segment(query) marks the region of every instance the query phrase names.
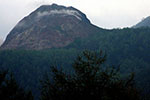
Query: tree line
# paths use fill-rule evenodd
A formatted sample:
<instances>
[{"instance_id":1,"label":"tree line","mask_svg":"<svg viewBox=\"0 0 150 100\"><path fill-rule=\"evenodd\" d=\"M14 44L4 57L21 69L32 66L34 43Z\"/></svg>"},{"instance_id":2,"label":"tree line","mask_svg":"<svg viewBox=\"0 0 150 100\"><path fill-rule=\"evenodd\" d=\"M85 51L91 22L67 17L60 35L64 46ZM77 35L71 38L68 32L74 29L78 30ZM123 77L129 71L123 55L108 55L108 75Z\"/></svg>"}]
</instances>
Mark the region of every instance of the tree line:
<instances>
[{"instance_id":1,"label":"tree line","mask_svg":"<svg viewBox=\"0 0 150 100\"><path fill-rule=\"evenodd\" d=\"M126 77L122 77L119 73L119 67L105 66L103 66L106 61L106 55L102 51L98 52L84 51L81 55L77 56L72 65L72 71L69 72L61 67L55 66L51 66L51 72L42 77L44 77L44 79L40 80L40 100L80 100L84 99L89 100L142 100L140 93L137 88L135 84L134 78L134 74L129 75L131 76ZM6 71L0 71L0 99L3 100L34 100L34 98L31 91L24 89L25 88L19 86L16 81L12 74L5 70Z\"/></svg>"}]
</instances>

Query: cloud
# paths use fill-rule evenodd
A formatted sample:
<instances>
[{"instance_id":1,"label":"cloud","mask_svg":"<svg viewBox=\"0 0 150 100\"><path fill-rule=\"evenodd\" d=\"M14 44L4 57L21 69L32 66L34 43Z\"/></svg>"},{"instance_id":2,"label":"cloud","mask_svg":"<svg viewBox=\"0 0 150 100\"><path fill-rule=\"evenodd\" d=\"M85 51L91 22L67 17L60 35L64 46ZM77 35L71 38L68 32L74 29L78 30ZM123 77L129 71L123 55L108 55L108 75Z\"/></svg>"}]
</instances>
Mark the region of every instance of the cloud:
<instances>
[{"instance_id":1,"label":"cloud","mask_svg":"<svg viewBox=\"0 0 150 100\"><path fill-rule=\"evenodd\" d=\"M81 16L78 11L72 10L67 10L69 9L65 10L67 9L63 9L59 10L52 10L48 12L49 11L39 12L37 14L37 18L42 18L40 17L46 16L58 14L62 14L62 15L66 16L70 15L75 17L80 20L82 20L81 17Z\"/></svg>"},{"instance_id":2,"label":"cloud","mask_svg":"<svg viewBox=\"0 0 150 100\"><path fill-rule=\"evenodd\" d=\"M37 18L39 18L50 15L50 13L46 11L42 12L38 12L37 14Z\"/></svg>"}]
</instances>

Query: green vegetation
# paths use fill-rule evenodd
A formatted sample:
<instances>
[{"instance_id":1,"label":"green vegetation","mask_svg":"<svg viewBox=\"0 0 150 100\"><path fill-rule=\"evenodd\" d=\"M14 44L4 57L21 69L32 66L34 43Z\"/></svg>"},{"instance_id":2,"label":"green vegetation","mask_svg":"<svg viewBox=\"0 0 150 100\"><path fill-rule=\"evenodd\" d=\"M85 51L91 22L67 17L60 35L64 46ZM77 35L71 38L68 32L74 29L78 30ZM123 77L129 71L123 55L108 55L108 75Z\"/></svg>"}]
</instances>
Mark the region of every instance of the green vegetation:
<instances>
[{"instance_id":1,"label":"green vegetation","mask_svg":"<svg viewBox=\"0 0 150 100\"><path fill-rule=\"evenodd\" d=\"M39 93L39 86L40 88L39 80L41 80L44 73L48 71L50 66L53 65L61 66L65 66L67 70L70 70L72 68L68 66L70 66L72 62L75 57L76 54L77 56L77 51L73 49L67 50L57 50L53 49L55 50L36 51L15 50L0 51L0 68L5 70L9 69L11 73L12 72L14 73L14 77L17 79L16 81L23 86L26 90L31 89L35 97L38 97Z\"/></svg>"},{"instance_id":2,"label":"green vegetation","mask_svg":"<svg viewBox=\"0 0 150 100\"><path fill-rule=\"evenodd\" d=\"M26 92L23 88L19 87L11 73L9 76L8 71L0 71L0 99L3 100L33 100L33 97L31 92L29 91L30 92Z\"/></svg>"},{"instance_id":3,"label":"green vegetation","mask_svg":"<svg viewBox=\"0 0 150 100\"><path fill-rule=\"evenodd\" d=\"M46 77L44 81L42 81L41 98L41 100L140 100L140 98L138 92L134 86L133 77L134 76L132 76L127 79L122 80L118 73L118 70L109 67L105 69L102 65L105 61L106 60L106 56L101 54L103 52L97 53L85 51L84 50L83 55L77 57L77 58L73 64L73 72L75 73L71 73L69 74L64 72L63 69L59 69L56 67L52 67L51 69L52 73L50 74L50 78Z\"/></svg>"},{"instance_id":4,"label":"green vegetation","mask_svg":"<svg viewBox=\"0 0 150 100\"><path fill-rule=\"evenodd\" d=\"M77 56L75 60L72 65L73 70L62 70L67 67L51 67L51 73L46 76L45 75L43 80L42 78L40 90L36 91L37 92L41 91L40 99L43 100L70 100L70 99L74 100L78 99L97 100L140 100L140 96L138 91L135 86L133 78L133 74L129 77L125 79L125 78L120 77L119 70L114 68L115 67L108 67L104 66L104 64L106 60L106 56L105 54L104 56L102 52L99 53L95 52L84 51L82 55ZM31 92L26 92L26 90L22 88L20 88L12 74L10 74L6 71L1 71L0 74L0 99L7 100L33 100L33 97ZM35 94L35 99L39 99L36 96ZM22 52L23 54L23 51L19 51ZM24 85L24 83L21 84Z\"/></svg>"},{"instance_id":5,"label":"green vegetation","mask_svg":"<svg viewBox=\"0 0 150 100\"><path fill-rule=\"evenodd\" d=\"M149 46L150 40L150 28L142 28L134 29L130 28L127 28L123 29L118 29L108 30L104 30L92 35L93 36L89 36L89 38L79 39L75 41L75 42L68 46L68 48L77 48L78 50L82 50L84 49L97 51L98 50L102 50L106 52L107 54L108 60L107 60L110 65L115 65L120 64L121 66L121 73L124 74L130 73L132 72L136 73L135 79L136 79L138 86L146 91L146 93L150 94L150 78L148 72L149 74L150 66L150 44Z\"/></svg>"},{"instance_id":6,"label":"green vegetation","mask_svg":"<svg viewBox=\"0 0 150 100\"><path fill-rule=\"evenodd\" d=\"M91 50L97 52L100 50L104 51L107 55L107 59L106 63L103 63L107 66L108 65L112 65L116 66L121 65L120 70L121 76L125 77L129 73L134 72L135 74L135 83L136 81L138 87L141 88L143 95L149 95L150 93L150 76L149 78L150 72L150 52L149 54L150 48L150 44L149 46L150 40L150 28L146 28L132 29L128 28L124 29L102 30L90 36L85 38L80 38L76 39L73 43L66 47L59 49L54 49L37 51L27 50L1 50L0 53L0 69L8 69L15 74L14 75L15 79L17 79L16 82L23 86L26 90L31 89L36 100L40 93L39 90L40 84L39 80L41 80L44 73L49 71L49 67L53 65L56 65L59 69L61 65L65 71L72 71L73 69L71 66L77 55L79 55L82 51L86 50L84 49Z\"/></svg>"}]
</instances>

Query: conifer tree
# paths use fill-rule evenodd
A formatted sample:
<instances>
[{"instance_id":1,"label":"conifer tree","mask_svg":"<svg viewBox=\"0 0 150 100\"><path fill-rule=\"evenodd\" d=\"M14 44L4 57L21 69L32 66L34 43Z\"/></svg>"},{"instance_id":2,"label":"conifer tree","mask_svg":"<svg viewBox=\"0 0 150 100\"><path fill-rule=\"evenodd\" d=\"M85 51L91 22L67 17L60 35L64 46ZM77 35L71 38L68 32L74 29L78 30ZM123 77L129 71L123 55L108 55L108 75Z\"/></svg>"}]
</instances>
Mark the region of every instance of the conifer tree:
<instances>
[{"instance_id":1,"label":"conifer tree","mask_svg":"<svg viewBox=\"0 0 150 100\"><path fill-rule=\"evenodd\" d=\"M0 71L0 100L33 100L33 97L31 92L30 91L28 92L26 91L18 85L12 74L8 74L8 71Z\"/></svg>"},{"instance_id":2,"label":"conifer tree","mask_svg":"<svg viewBox=\"0 0 150 100\"><path fill-rule=\"evenodd\" d=\"M122 79L119 74L118 72L119 70L112 67L107 68L103 66L103 64L106 60L106 55L102 55L104 54L102 52L98 53L94 52L84 51L82 55L77 57L73 64L74 73L72 74L66 73L63 69L59 69L56 67L52 67L51 69L52 73L51 77L47 77L42 81L41 96L41 100L139 100L139 95L137 89L135 88L134 81L134 76L133 74L129 77L126 79Z\"/></svg>"}]
</instances>

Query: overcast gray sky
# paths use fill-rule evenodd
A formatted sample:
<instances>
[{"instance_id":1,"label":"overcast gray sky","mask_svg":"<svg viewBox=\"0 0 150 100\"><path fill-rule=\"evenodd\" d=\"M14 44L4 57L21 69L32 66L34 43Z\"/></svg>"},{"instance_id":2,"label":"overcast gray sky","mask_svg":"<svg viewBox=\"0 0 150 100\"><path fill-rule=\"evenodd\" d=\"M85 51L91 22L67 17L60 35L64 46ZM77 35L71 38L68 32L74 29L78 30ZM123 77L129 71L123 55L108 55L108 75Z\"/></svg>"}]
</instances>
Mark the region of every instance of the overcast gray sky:
<instances>
[{"instance_id":1,"label":"overcast gray sky","mask_svg":"<svg viewBox=\"0 0 150 100\"><path fill-rule=\"evenodd\" d=\"M0 0L0 39L5 39L7 35L11 30L22 18L26 16L33 11L38 7L44 4L49 4L56 3L60 5L71 6L72 6L78 9L84 13L85 13L92 23L98 26L103 28L107 28L112 29L110 28L129 27L135 25L136 23L140 21L144 18L148 16L150 16L150 0Z\"/></svg>"}]
</instances>

